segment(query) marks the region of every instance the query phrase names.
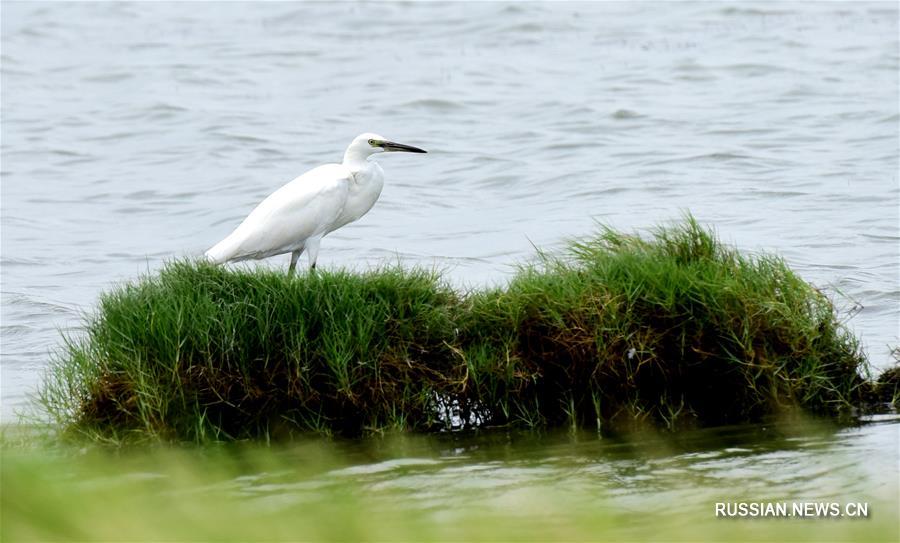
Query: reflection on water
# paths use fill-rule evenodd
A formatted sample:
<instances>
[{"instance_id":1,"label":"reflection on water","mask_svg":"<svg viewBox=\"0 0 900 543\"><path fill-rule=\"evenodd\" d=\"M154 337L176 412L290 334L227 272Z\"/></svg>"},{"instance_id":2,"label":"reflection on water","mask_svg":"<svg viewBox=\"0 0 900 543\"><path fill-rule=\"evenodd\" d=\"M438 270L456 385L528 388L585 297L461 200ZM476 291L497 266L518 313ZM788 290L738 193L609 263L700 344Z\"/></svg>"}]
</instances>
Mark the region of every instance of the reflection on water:
<instances>
[{"instance_id":1,"label":"reflection on water","mask_svg":"<svg viewBox=\"0 0 900 543\"><path fill-rule=\"evenodd\" d=\"M652 434L600 439L595 433L550 435L490 433L478 437L454 435L424 437L414 436L338 444L337 456L351 465L329 469L298 479L298 473L289 469L271 473L246 474L224 483L224 487L266 507L292 507L311 499L311 491L340 488L351 482L362 485L364 493L390 494L406 508L439 511L452 508L499 506L525 491L532 494L567 492L572 500L566 507L595 508L599 502L621 510L651 510L663 504L673 513L704 510L717 501L877 501L896 502L898 489L898 419L895 415L878 417L851 429L806 423L739 426L691 431L678 434ZM283 465L309 466L308 451L281 451Z\"/></svg>"}]
</instances>

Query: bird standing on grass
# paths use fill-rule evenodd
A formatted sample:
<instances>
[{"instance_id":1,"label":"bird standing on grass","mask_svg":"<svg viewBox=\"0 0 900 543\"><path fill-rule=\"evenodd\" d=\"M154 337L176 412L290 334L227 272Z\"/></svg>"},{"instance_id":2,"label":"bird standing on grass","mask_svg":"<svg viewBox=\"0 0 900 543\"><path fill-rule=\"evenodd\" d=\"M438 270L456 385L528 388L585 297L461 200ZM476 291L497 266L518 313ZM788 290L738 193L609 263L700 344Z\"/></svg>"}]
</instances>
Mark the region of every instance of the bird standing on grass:
<instances>
[{"instance_id":1,"label":"bird standing on grass","mask_svg":"<svg viewBox=\"0 0 900 543\"><path fill-rule=\"evenodd\" d=\"M278 189L259 204L232 233L205 253L210 261L219 264L226 262L265 258L291 252L289 274L293 274L298 259L303 251L307 252L310 269L314 270L321 240L325 235L361 217L371 209L382 191L384 180L383 170L376 162L368 160L371 155L383 152L399 151L425 153L422 149L389 141L376 134L365 133L356 137L346 150L341 164L327 164L314 168Z\"/></svg>"}]
</instances>

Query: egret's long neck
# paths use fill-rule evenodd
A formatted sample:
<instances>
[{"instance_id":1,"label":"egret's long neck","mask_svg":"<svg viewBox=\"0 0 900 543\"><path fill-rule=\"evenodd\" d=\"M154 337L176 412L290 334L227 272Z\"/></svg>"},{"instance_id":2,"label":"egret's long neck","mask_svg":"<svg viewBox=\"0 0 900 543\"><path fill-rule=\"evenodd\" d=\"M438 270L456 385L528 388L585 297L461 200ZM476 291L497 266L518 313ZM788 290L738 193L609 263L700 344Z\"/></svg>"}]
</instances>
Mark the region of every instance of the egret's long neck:
<instances>
[{"instance_id":1,"label":"egret's long neck","mask_svg":"<svg viewBox=\"0 0 900 543\"><path fill-rule=\"evenodd\" d=\"M356 171L364 169L368 167L369 163L367 159L371 154L368 149L364 149L354 146L350 146L346 151L343 158L343 165L347 167L352 171Z\"/></svg>"}]
</instances>

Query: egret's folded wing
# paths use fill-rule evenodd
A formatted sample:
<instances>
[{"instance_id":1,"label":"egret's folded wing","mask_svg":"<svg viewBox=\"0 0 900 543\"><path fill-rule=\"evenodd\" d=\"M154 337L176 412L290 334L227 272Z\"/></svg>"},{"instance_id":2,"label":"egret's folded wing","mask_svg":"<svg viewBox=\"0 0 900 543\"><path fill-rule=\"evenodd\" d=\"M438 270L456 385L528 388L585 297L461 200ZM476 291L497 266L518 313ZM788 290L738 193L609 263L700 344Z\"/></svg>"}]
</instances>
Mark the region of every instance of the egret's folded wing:
<instances>
[{"instance_id":1,"label":"egret's folded wing","mask_svg":"<svg viewBox=\"0 0 900 543\"><path fill-rule=\"evenodd\" d=\"M351 179L349 171L341 165L330 164L313 169L278 189L259 204L235 230L232 234L208 251L207 255L212 259L219 262L252 258L263 258L299 249L307 238L323 235L340 215L346 203Z\"/></svg>"}]
</instances>

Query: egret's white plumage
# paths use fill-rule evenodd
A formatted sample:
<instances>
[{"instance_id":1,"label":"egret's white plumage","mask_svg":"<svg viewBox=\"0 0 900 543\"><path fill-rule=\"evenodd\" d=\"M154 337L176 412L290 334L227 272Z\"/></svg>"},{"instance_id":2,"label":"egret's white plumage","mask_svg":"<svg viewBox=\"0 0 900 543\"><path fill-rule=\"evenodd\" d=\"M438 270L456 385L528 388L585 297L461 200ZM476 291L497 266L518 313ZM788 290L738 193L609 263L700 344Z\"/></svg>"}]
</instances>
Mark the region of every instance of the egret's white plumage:
<instances>
[{"instance_id":1,"label":"egret's white plumage","mask_svg":"<svg viewBox=\"0 0 900 543\"><path fill-rule=\"evenodd\" d=\"M300 254L305 250L308 256L310 267L314 269L321 239L330 232L358 219L371 209L381 193L384 177L382 167L368 158L373 154L386 151L426 152L417 148L388 141L376 134L366 133L355 138L346 151L341 164L328 164L314 168L278 189L259 204L230 235L206 252L207 258L216 263L264 258L290 252L292 256L289 271L293 272Z\"/></svg>"}]
</instances>

